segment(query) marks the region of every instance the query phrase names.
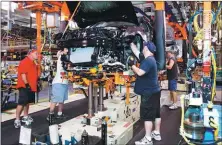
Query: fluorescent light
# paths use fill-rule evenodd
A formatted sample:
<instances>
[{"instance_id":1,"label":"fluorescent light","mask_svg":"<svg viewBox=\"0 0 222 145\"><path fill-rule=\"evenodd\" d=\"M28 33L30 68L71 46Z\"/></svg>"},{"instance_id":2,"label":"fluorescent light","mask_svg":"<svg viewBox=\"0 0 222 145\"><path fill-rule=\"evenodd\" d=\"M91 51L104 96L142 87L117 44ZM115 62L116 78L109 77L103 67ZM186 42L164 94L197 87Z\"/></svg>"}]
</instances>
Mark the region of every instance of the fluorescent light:
<instances>
[{"instance_id":1,"label":"fluorescent light","mask_svg":"<svg viewBox=\"0 0 222 145\"><path fill-rule=\"evenodd\" d=\"M36 18L36 14L34 13L30 13L30 16L34 18Z\"/></svg>"}]
</instances>

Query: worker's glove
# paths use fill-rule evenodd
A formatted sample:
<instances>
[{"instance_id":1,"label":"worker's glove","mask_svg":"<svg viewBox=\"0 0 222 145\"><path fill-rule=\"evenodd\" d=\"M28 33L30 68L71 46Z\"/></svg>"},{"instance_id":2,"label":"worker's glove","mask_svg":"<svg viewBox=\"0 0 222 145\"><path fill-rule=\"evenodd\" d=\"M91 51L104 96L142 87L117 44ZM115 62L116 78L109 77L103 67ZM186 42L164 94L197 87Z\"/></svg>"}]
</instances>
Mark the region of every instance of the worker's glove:
<instances>
[{"instance_id":1,"label":"worker's glove","mask_svg":"<svg viewBox=\"0 0 222 145\"><path fill-rule=\"evenodd\" d=\"M37 90L37 92L40 92L42 89L42 84L40 79L38 79Z\"/></svg>"},{"instance_id":2,"label":"worker's glove","mask_svg":"<svg viewBox=\"0 0 222 145\"><path fill-rule=\"evenodd\" d=\"M30 91L31 89L30 85L29 84L25 84L27 90Z\"/></svg>"},{"instance_id":3,"label":"worker's glove","mask_svg":"<svg viewBox=\"0 0 222 145\"><path fill-rule=\"evenodd\" d=\"M146 57L142 54L144 53L139 53L139 62L141 63L145 58Z\"/></svg>"},{"instance_id":4,"label":"worker's glove","mask_svg":"<svg viewBox=\"0 0 222 145\"><path fill-rule=\"evenodd\" d=\"M68 68L68 64L70 64L66 62L62 62L62 66L64 70L67 70Z\"/></svg>"},{"instance_id":5,"label":"worker's glove","mask_svg":"<svg viewBox=\"0 0 222 145\"><path fill-rule=\"evenodd\" d=\"M65 62L69 62L69 61L66 55L61 55L61 61Z\"/></svg>"},{"instance_id":6,"label":"worker's glove","mask_svg":"<svg viewBox=\"0 0 222 145\"><path fill-rule=\"evenodd\" d=\"M134 57L132 56L131 55L128 61L128 65L131 66L135 65L136 61Z\"/></svg>"}]
</instances>

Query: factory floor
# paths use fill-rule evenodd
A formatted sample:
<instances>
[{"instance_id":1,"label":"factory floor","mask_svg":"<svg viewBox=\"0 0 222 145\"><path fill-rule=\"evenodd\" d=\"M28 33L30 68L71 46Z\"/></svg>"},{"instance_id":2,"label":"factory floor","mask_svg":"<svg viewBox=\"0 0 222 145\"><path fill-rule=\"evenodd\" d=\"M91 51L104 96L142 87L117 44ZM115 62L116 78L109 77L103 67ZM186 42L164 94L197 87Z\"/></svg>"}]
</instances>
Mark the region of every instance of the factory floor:
<instances>
[{"instance_id":1,"label":"factory floor","mask_svg":"<svg viewBox=\"0 0 222 145\"><path fill-rule=\"evenodd\" d=\"M168 144L173 145L178 143L181 138L179 134L180 119L181 113L181 109L179 108L175 110L169 110L168 107L164 106L168 101L168 95L169 95L168 91L162 91L161 103L162 107L161 112L162 124L161 129L162 141L158 142L155 142L155 144L162 144L166 145ZM13 124L14 120L15 119L10 119L12 120L5 121L1 123L1 144L6 145L18 145L20 129L15 129ZM84 98L80 98L78 99L71 101L73 102L66 103L64 109L64 113L69 117L65 120L68 120L82 114L87 113L87 108L88 100ZM32 118L33 116L34 122L32 125L32 131L33 133L42 134L47 133L48 129L48 124L46 120L46 118L48 114L48 108L41 111L39 111L31 113ZM139 121L134 125L134 136L128 144L130 145L134 145L135 141L140 139L144 136L145 132L143 128L143 122ZM65 121L61 121L57 123L61 123Z\"/></svg>"},{"instance_id":2,"label":"factory floor","mask_svg":"<svg viewBox=\"0 0 222 145\"><path fill-rule=\"evenodd\" d=\"M181 138L179 134L180 121L181 113L181 109L179 108L175 110L171 110L166 106L169 101L169 91L162 91L161 96L161 114L162 122L161 129L162 141L154 142L155 145L160 145L158 144L167 145L177 145ZM15 129L13 124L15 115L15 109L9 111L9 114L3 113L1 115L1 145L18 145L19 139L19 135L20 131L19 129ZM48 106L49 108L49 101L32 105L30 108L30 112L35 122L32 125L32 133L43 134L48 133L48 123L46 120L49 111ZM82 114L87 113L87 108L88 100L82 95L71 95L66 103L64 107L64 113L69 117L66 119L57 123L61 123L67 120L69 120L77 116ZM134 136L127 145L134 145L135 140L140 140L144 136L145 132L142 121L138 121L134 126ZM221 86L217 86L217 95L214 100L221 102ZM181 94L183 94L182 92L178 92L178 99ZM180 101L178 101L178 106L180 106Z\"/></svg>"},{"instance_id":3,"label":"factory floor","mask_svg":"<svg viewBox=\"0 0 222 145\"><path fill-rule=\"evenodd\" d=\"M40 102L49 102L49 98L50 100L49 96L51 91L51 87L48 86L48 82L45 82L41 85L43 85L42 90L39 92L38 97L38 102L37 100L38 104ZM10 99L9 97L8 104L4 107L6 108L2 109L2 112L7 113L9 109L10 110L16 108L16 103L18 99L18 90L13 91L10 95L9 93ZM73 85L71 84L69 84L69 94L73 94L74 92ZM4 92L4 95L7 95L7 92Z\"/></svg>"}]
</instances>

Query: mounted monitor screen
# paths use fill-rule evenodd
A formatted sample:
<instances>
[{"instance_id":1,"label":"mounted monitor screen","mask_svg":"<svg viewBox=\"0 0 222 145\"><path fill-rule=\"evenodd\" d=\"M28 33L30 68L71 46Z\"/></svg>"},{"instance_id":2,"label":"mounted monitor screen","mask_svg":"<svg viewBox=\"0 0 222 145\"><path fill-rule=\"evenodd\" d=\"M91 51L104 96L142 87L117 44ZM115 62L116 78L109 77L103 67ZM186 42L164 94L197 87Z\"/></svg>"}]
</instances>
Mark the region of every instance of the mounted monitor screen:
<instances>
[{"instance_id":1,"label":"mounted monitor screen","mask_svg":"<svg viewBox=\"0 0 222 145\"><path fill-rule=\"evenodd\" d=\"M87 63L87 64L92 62L92 61L91 57L94 52L94 49L96 48L92 47L86 47L84 48L71 48L70 51L70 57L69 57L71 62L75 64L82 64Z\"/></svg>"}]
</instances>

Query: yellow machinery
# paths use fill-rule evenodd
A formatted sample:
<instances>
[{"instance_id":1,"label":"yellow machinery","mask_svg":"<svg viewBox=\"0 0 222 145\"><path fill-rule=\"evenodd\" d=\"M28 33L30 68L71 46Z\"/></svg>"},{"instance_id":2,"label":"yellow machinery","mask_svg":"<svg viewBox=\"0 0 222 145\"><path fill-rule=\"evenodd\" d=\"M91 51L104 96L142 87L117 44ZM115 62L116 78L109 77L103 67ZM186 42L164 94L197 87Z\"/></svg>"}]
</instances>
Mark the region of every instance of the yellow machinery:
<instances>
[{"instance_id":1,"label":"yellow machinery","mask_svg":"<svg viewBox=\"0 0 222 145\"><path fill-rule=\"evenodd\" d=\"M80 74L76 74L73 72L69 72L67 76L63 76L66 77L68 77L69 81L74 83L80 85L88 87L88 95L89 103L88 117L92 117L92 100L93 94L97 94L94 92L93 91L93 87L98 88L99 88L99 98L100 96L99 103L99 111L102 111L103 109L103 90L105 87L105 92L108 96L108 93L113 94L116 90L116 86L118 85L125 86L126 90L126 105L129 105L130 101L130 91L131 83L135 81L135 76L133 75L121 73L115 72L117 73L109 73L103 72L102 65L99 65L98 68L93 68L88 71L85 71Z\"/></svg>"}]
</instances>

